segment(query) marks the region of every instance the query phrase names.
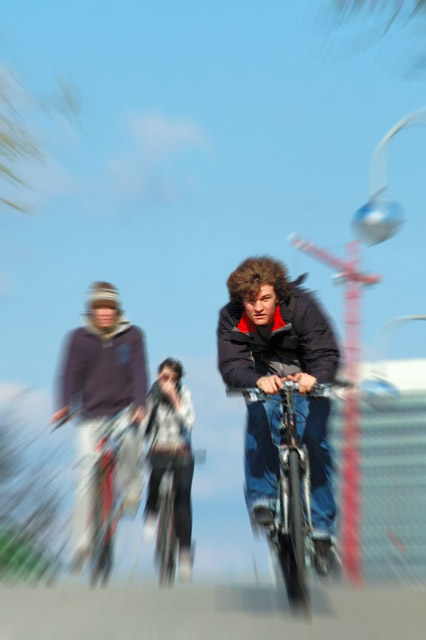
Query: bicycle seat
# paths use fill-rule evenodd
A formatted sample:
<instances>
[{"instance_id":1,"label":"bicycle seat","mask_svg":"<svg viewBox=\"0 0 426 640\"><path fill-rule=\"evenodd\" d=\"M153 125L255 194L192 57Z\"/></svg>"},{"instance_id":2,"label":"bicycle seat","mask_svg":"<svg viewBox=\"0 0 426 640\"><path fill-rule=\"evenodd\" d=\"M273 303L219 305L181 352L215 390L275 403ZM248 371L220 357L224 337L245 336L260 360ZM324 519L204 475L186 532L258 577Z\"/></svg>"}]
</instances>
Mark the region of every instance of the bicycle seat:
<instances>
[{"instance_id":1,"label":"bicycle seat","mask_svg":"<svg viewBox=\"0 0 426 640\"><path fill-rule=\"evenodd\" d=\"M185 444L157 443L151 450L151 455L156 455L175 456L190 455L190 448Z\"/></svg>"}]
</instances>

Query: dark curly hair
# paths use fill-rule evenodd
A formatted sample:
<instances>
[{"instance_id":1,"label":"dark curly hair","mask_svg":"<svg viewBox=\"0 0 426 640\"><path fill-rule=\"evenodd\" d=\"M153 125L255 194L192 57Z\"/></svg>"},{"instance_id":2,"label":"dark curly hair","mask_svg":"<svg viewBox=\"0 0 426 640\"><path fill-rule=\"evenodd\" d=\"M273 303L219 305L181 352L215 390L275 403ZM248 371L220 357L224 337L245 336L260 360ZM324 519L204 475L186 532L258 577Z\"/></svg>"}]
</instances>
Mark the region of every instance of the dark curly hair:
<instances>
[{"instance_id":1,"label":"dark curly hair","mask_svg":"<svg viewBox=\"0 0 426 640\"><path fill-rule=\"evenodd\" d=\"M231 300L233 302L241 304L245 298L254 298L259 293L261 286L266 285L272 285L280 303L284 301L290 296L290 288L287 274L287 270L283 263L268 256L259 256L245 259L229 277L227 281L227 285Z\"/></svg>"}]
</instances>

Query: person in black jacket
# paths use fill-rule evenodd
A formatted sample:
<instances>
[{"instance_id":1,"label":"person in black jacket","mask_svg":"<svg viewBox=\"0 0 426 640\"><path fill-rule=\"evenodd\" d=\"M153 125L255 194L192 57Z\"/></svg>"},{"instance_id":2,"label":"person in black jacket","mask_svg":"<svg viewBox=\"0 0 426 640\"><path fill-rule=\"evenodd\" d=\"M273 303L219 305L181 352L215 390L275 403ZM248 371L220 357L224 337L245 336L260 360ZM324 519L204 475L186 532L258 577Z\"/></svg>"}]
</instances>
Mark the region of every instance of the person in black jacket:
<instances>
[{"instance_id":1,"label":"person in black jacket","mask_svg":"<svg viewBox=\"0 0 426 640\"><path fill-rule=\"evenodd\" d=\"M332 461L330 447L327 441L327 421L331 403L324 399L306 399L306 395L316 383L334 382L339 362L339 348L329 320L311 293L288 281L286 269L282 263L268 257L247 258L229 277L227 283L231 301L220 311L218 331L218 358L219 370L226 385L237 388L258 387L271 396L266 402L247 403L248 415L245 443L245 491L247 504L253 522L259 525L268 525L273 521L277 495L279 465L276 445L279 441L280 399L277 393L282 386L282 379L298 380L300 393L296 395L297 429L308 449L311 467L311 500L314 542L317 553L317 571L326 574L334 530L336 508L332 488Z\"/></svg>"}]
</instances>

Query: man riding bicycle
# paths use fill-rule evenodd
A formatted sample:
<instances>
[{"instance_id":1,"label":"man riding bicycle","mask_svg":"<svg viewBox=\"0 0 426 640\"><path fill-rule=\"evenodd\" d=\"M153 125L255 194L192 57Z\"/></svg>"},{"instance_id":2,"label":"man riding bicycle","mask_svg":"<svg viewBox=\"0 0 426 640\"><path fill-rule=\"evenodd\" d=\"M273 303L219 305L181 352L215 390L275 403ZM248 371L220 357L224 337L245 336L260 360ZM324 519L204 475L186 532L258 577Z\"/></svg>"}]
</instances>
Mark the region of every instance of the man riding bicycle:
<instances>
[{"instance_id":1,"label":"man riding bicycle","mask_svg":"<svg viewBox=\"0 0 426 640\"><path fill-rule=\"evenodd\" d=\"M250 515L255 525L268 526L274 521L278 486L279 464L277 448L282 408L278 393L285 378L299 383L299 392L295 399L297 430L308 450L311 468L311 503L316 570L323 575L327 573L334 529L336 510L332 487L332 464L331 451L327 439L327 421L331 403L325 399L307 399L305 394L312 390L314 384L334 382L339 362L339 348L329 320L311 293L288 281L286 267L280 262L267 257L255 257L244 260L229 277L227 283L231 301L220 311L218 331L218 349L219 369L225 383L230 387L241 388L258 387L271 397L265 402L247 403L248 415L245 443L245 494Z\"/></svg>"},{"instance_id":2,"label":"man riding bicycle","mask_svg":"<svg viewBox=\"0 0 426 640\"><path fill-rule=\"evenodd\" d=\"M146 357L143 333L139 328L130 324L123 314L117 289L112 284L105 282L96 282L90 287L85 318L85 326L71 332L63 358L59 379L59 408L50 419L53 424L72 414L75 409L80 409L79 423L77 428L78 470L78 483L73 526L74 532L73 566L75 570L81 570L90 552L91 538L91 522L93 505L90 482L92 471L97 454L96 449L103 425L112 422L114 432L121 433L131 425L138 425L144 417L147 387ZM118 465L120 483L125 494L125 508L135 508L140 503L141 481L138 465L136 434L131 430L126 430L119 452Z\"/></svg>"}]
</instances>

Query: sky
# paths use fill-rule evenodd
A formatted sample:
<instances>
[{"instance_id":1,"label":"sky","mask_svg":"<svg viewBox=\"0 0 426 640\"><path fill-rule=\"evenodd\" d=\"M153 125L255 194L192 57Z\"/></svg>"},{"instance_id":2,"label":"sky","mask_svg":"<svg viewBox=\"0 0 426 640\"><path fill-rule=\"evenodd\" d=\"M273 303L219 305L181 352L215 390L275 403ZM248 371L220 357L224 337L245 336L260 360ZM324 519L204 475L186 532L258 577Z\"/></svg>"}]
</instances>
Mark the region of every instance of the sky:
<instances>
[{"instance_id":1,"label":"sky","mask_svg":"<svg viewBox=\"0 0 426 640\"><path fill-rule=\"evenodd\" d=\"M216 328L219 309L227 302L226 280L230 272L248 255L267 253L285 261L293 277L309 271L307 286L316 292L343 337L343 289L333 284L330 269L290 247L287 236L294 231L342 257L353 236L350 224L355 211L367 201L371 155L379 140L400 118L425 105L425 82L421 76L403 77L398 71L408 43L398 32L368 48L338 56L339 46L356 41L360 31L329 31L317 18L317 2L203 2L76 0L72 3L16 1L3 9L0 24L0 58L36 96L54 89L57 72L69 80L81 109L77 122L28 114L46 161L22 166L22 174L32 187L17 194L32 211L27 215L0 208L0 294L2 334L0 384L6 398L12 389L31 388L38 399L33 428L44 429L51 407L55 373L64 334L80 324L88 285L95 280L109 280L119 287L128 318L145 330L151 374L162 359L170 354L183 360L196 407L195 446L208 449L206 466L197 470L194 482L195 533L200 570L234 577L251 573L260 545L253 544L242 493L242 451L244 412L238 401L226 399L216 368ZM389 146L388 196L402 203L407 219L400 233L386 243L362 250L363 269L382 275L382 283L365 291L362 304L362 355L371 356L380 326L398 315L424 312L423 284L426 183L424 179L426 129L404 130ZM425 357L423 323L415 323L398 331L389 347L388 357ZM127 536L138 535L135 525L126 524Z\"/></svg>"}]
</instances>

